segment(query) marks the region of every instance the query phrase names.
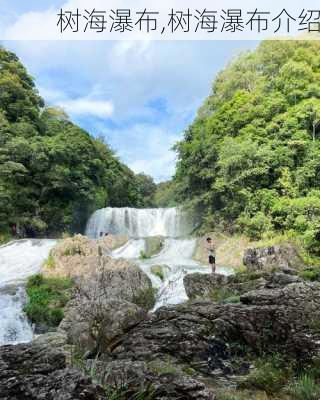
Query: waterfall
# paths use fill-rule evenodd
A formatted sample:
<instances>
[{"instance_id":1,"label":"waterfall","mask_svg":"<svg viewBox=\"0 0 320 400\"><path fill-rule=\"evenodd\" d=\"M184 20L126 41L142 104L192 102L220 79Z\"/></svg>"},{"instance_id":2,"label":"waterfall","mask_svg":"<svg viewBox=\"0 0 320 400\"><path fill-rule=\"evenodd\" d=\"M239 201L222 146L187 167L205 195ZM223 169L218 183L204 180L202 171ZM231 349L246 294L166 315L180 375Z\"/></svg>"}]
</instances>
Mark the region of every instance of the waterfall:
<instances>
[{"instance_id":1,"label":"waterfall","mask_svg":"<svg viewBox=\"0 0 320 400\"><path fill-rule=\"evenodd\" d=\"M86 235L91 238L98 238L101 233L110 233L116 235L126 235L131 238L141 238L153 236L176 237L181 237L187 235L192 229L192 225L183 211L176 208L142 209L128 208L108 208L97 210L91 217L88 222L86 230Z\"/></svg>"},{"instance_id":2,"label":"waterfall","mask_svg":"<svg viewBox=\"0 0 320 400\"><path fill-rule=\"evenodd\" d=\"M110 254L115 258L124 258L134 260L150 278L153 285L157 290L157 301L154 309L167 304L177 304L187 300L183 279L186 274L195 272L206 273L211 272L208 265L202 265L192 259L196 246L196 239L189 237L194 227L189 216L178 208L142 209L126 208L109 208L97 210L88 221L86 233L89 238L97 239L102 234L108 233L116 235L127 235L130 239L125 245L115 250ZM164 246L158 254L148 259L140 259L141 252L146 248L146 238L154 236L164 236ZM152 273L152 266L164 266L164 281ZM231 274L232 270L218 267L218 273Z\"/></svg>"},{"instance_id":3,"label":"waterfall","mask_svg":"<svg viewBox=\"0 0 320 400\"><path fill-rule=\"evenodd\" d=\"M33 333L32 328L23 312L23 308L26 298L24 284L27 278L40 270L42 264L47 257L51 249L57 241L51 240L17 240L0 247L0 345L32 341Z\"/></svg>"}]
</instances>

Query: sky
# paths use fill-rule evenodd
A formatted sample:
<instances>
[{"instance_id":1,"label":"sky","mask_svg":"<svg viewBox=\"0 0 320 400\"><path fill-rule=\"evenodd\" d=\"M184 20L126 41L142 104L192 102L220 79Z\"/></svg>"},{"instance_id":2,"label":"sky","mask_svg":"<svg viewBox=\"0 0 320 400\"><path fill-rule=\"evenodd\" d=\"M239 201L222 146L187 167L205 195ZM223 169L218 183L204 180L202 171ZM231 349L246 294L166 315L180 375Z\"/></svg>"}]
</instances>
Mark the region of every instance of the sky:
<instances>
[{"instance_id":1,"label":"sky","mask_svg":"<svg viewBox=\"0 0 320 400\"><path fill-rule=\"evenodd\" d=\"M47 104L64 108L71 120L79 125L95 136L102 136L120 158L124 162L137 173L142 172L150 175L158 182L170 179L174 172L175 154L171 149L174 144L182 138L183 132L193 120L199 107L210 93L212 82L218 72L242 51L256 47L257 41L117 41L6 41L1 43L7 48L17 54L35 80L37 88ZM28 2L0 0L1 17L0 24L8 26L33 7L38 11L44 12L54 5L59 7L62 1L30 0Z\"/></svg>"}]
</instances>

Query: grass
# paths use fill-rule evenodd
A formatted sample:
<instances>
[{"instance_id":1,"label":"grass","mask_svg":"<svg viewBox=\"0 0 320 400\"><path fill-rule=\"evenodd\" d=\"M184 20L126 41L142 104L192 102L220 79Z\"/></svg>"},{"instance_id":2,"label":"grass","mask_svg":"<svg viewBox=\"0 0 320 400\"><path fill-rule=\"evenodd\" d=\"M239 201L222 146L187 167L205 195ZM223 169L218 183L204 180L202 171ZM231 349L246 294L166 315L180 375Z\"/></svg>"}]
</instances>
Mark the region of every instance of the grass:
<instances>
[{"instance_id":1,"label":"grass","mask_svg":"<svg viewBox=\"0 0 320 400\"><path fill-rule=\"evenodd\" d=\"M233 291L228 288L220 287L222 288L217 288L211 291L209 295L210 299L216 302L221 303L239 303L240 301L240 296L235 295Z\"/></svg>"},{"instance_id":2,"label":"grass","mask_svg":"<svg viewBox=\"0 0 320 400\"><path fill-rule=\"evenodd\" d=\"M29 278L27 286L28 301L24 308L24 310L31 321L38 324L44 324L50 327L54 327L58 326L64 316L64 308L69 300L70 298L70 290L73 284L71 279L67 278L47 278L40 274L38 274Z\"/></svg>"},{"instance_id":3,"label":"grass","mask_svg":"<svg viewBox=\"0 0 320 400\"><path fill-rule=\"evenodd\" d=\"M51 252L50 253L47 259L44 264L45 264L46 267L50 269L54 269L55 267L55 261L53 256Z\"/></svg>"},{"instance_id":4,"label":"grass","mask_svg":"<svg viewBox=\"0 0 320 400\"><path fill-rule=\"evenodd\" d=\"M164 277L165 279L163 268L160 266L152 266L151 269L151 273L158 277L161 281L164 281Z\"/></svg>"},{"instance_id":5,"label":"grass","mask_svg":"<svg viewBox=\"0 0 320 400\"><path fill-rule=\"evenodd\" d=\"M172 359L171 359L169 355L165 360L156 359L148 363L148 368L156 374L159 375L168 374L175 375L180 373L181 371L174 363Z\"/></svg>"},{"instance_id":6,"label":"grass","mask_svg":"<svg viewBox=\"0 0 320 400\"><path fill-rule=\"evenodd\" d=\"M268 394L272 394L277 393L282 390L293 377L294 373L292 366L286 362L283 361L279 355L274 355L264 358L258 359L255 364L255 368L256 367L240 385L240 388L247 389L252 389L264 391Z\"/></svg>"},{"instance_id":7,"label":"grass","mask_svg":"<svg viewBox=\"0 0 320 400\"><path fill-rule=\"evenodd\" d=\"M139 384L139 390L137 387L137 382L133 381L128 381L126 375L120 373L113 379L111 379L112 383L106 385L105 381L110 375L110 371L106 370L101 374L98 373L97 365L98 357L92 360L91 366L86 363L85 352L83 348L79 346L72 346L72 355L71 359L72 367L81 370L85 375L90 377L93 382L100 384L105 392L105 400L156 400L154 387L150 383L146 384Z\"/></svg>"},{"instance_id":8,"label":"grass","mask_svg":"<svg viewBox=\"0 0 320 400\"><path fill-rule=\"evenodd\" d=\"M11 239L12 241L12 235L11 237L10 233L6 232L2 232L1 234L0 232L0 245L1 245L8 243Z\"/></svg>"},{"instance_id":9,"label":"grass","mask_svg":"<svg viewBox=\"0 0 320 400\"><path fill-rule=\"evenodd\" d=\"M293 400L319 400L320 396L320 385L316 383L315 379L311 376L305 374L300 377L293 384L289 385L288 392L292 396Z\"/></svg>"},{"instance_id":10,"label":"grass","mask_svg":"<svg viewBox=\"0 0 320 400\"><path fill-rule=\"evenodd\" d=\"M314 266L305 269L299 272L299 276L304 279L310 281L319 281L320 279L320 267Z\"/></svg>"},{"instance_id":11,"label":"grass","mask_svg":"<svg viewBox=\"0 0 320 400\"><path fill-rule=\"evenodd\" d=\"M140 257L138 257L142 260L150 258L151 257L148 257L146 253L144 252L146 251L141 250L140 253Z\"/></svg>"}]
</instances>

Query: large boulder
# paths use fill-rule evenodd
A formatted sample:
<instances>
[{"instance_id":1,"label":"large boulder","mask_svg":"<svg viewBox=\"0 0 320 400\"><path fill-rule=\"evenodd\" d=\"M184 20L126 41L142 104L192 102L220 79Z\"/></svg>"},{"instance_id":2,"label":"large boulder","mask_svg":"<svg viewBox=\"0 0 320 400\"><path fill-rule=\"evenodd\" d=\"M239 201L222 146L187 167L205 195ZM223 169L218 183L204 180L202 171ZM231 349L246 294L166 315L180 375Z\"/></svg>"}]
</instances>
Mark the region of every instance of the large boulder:
<instances>
[{"instance_id":1,"label":"large boulder","mask_svg":"<svg viewBox=\"0 0 320 400\"><path fill-rule=\"evenodd\" d=\"M149 237L145 238L145 250L144 254L146 258L149 258L159 253L162 249L164 245L164 237L160 236L152 236L154 237Z\"/></svg>"},{"instance_id":2,"label":"large boulder","mask_svg":"<svg viewBox=\"0 0 320 400\"><path fill-rule=\"evenodd\" d=\"M149 363L141 361L117 360L109 362L99 361L98 362L92 361L88 362L87 366L89 370L94 364L96 379L103 385L111 385L115 382L125 382L127 386L132 394L138 392L141 387L151 387L155 399L168 400L214 400L215 397L212 391L207 388L204 383L193 377L189 376L185 373L177 366L171 365L168 360L164 362L159 360Z\"/></svg>"},{"instance_id":3,"label":"large boulder","mask_svg":"<svg viewBox=\"0 0 320 400\"><path fill-rule=\"evenodd\" d=\"M224 286L224 287L230 283L230 277L224 275L218 274L210 274L194 273L185 275L183 280L187 295L190 299L203 298L211 298L211 296L215 290Z\"/></svg>"},{"instance_id":4,"label":"large boulder","mask_svg":"<svg viewBox=\"0 0 320 400\"><path fill-rule=\"evenodd\" d=\"M205 300L186 303L178 306L162 307L153 314L150 319L144 321L123 335L108 357L116 359L123 359L149 361L156 359L165 359L169 356L174 357L179 363L187 363L203 373L211 374L209 359L218 359L219 355L210 344L213 339L220 339L225 343L240 343L257 352L267 352L278 351L294 357L307 358L319 353L320 345L317 322L320 316L320 284L299 282L289 284L282 288L276 289L263 289L250 292L242 296L240 304L220 304Z\"/></svg>"},{"instance_id":5,"label":"large boulder","mask_svg":"<svg viewBox=\"0 0 320 400\"><path fill-rule=\"evenodd\" d=\"M184 277L184 285L188 296L190 300L199 299L208 299L217 300L219 294L223 297L239 296L253 290L268 288L280 288L293 283L302 282L302 279L288 271L286 271L291 273L279 272L272 273L260 271L261 272L249 273L244 273L227 276L219 274L203 274L199 273L189 274Z\"/></svg>"},{"instance_id":6,"label":"large boulder","mask_svg":"<svg viewBox=\"0 0 320 400\"><path fill-rule=\"evenodd\" d=\"M41 271L47 276L73 277L85 276L93 272L100 264L100 259L102 255L107 255L113 249L122 245L127 241L127 237L109 235L104 237L99 240L92 240L82 235L79 234L58 242L51 251L48 259Z\"/></svg>"},{"instance_id":7,"label":"large boulder","mask_svg":"<svg viewBox=\"0 0 320 400\"><path fill-rule=\"evenodd\" d=\"M68 343L79 347L83 353L89 354L107 351L119 335L147 317L147 311L153 307L155 302L155 296L151 281L147 275L133 262L123 259L115 259L107 255L106 242L114 239L108 236L98 241L94 241L80 235L61 241L52 251L49 264L44 269L44 273L52 277L72 277L74 284L72 298L65 310L65 316L59 327L59 332L66 335Z\"/></svg>"},{"instance_id":8,"label":"large boulder","mask_svg":"<svg viewBox=\"0 0 320 400\"><path fill-rule=\"evenodd\" d=\"M147 275L134 264L123 259L113 259L107 256L101 256L99 260L100 264L96 271L88 275L85 279L81 277L76 279L73 299L68 305L65 313L65 317L58 328L67 333L68 342L76 345L90 353L106 352L116 339L120 335L147 317L147 311L154 306L155 297L151 282Z\"/></svg>"},{"instance_id":9,"label":"large boulder","mask_svg":"<svg viewBox=\"0 0 320 400\"><path fill-rule=\"evenodd\" d=\"M84 376L77 370L66 368L65 358L64 354L52 349L51 347L32 344L22 344L15 346L4 346L0 348L0 399L5 400L77 400L81 399L86 400L100 400L105 399L104 390L99 386L93 384L90 378Z\"/></svg>"},{"instance_id":10,"label":"large boulder","mask_svg":"<svg viewBox=\"0 0 320 400\"><path fill-rule=\"evenodd\" d=\"M143 320L147 318L147 314L146 310L134 304L124 300L114 299L106 299L87 296L82 293L69 304L64 317L59 327L59 332L64 332L67 336L67 343L74 345L77 351L81 351L82 355L86 357L108 352L123 333L126 332Z\"/></svg>"},{"instance_id":11,"label":"large boulder","mask_svg":"<svg viewBox=\"0 0 320 400\"><path fill-rule=\"evenodd\" d=\"M303 267L303 262L296 248L292 245L288 243L289 244L277 245L268 247L254 248L248 248L245 252L243 258L243 264L247 267L249 271L266 270L271 270L275 268L281 269L285 269L289 268L298 269Z\"/></svg>"}]
</instances>

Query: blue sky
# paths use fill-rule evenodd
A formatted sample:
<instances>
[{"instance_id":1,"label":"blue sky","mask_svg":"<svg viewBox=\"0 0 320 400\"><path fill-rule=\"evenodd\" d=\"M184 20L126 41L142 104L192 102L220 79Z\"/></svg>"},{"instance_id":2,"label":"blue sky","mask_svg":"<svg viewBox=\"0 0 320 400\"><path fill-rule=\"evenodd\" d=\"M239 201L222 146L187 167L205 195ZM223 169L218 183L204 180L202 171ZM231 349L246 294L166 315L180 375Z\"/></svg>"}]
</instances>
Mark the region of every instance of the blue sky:
<instances>
[{"instance_id":1,"label":"blue sky","mask_svg":"<svg viewBox=\"0 0 320 400\"><path fill-rule=\"evenodd\" d=\"M181 138L182 133L195 117L198 108L209 93L212 82L217 73L239 52L256 46L255 42L230 41L226 42L183 42L179 41L161 42L29 42L4 42L5 46L17 54L35 79L38 87L47 104L63 107L74 121L94 135L102 135L123 161L129 165L135 172L144 172L153 176L156 181L162 181L170 178L174 171L175 154L170 150L174 143Z\"/></svg>"},{"instance_id":2,"label":"blue sky","mask_svg":"<svg viewBox=\"0 0 320 400\"><path fill-rule=\"evenodd\" d=\"M40 93L48 104L63 107L73 121L94 135L102 135L122 160L136 172L144 172L153 176L157 182L169 179L174 172L175 154L170 149L182 136L184 129L193 121L198 108L209 93L213 79L220 70L241 51L254 48L258 42L226 41L187 41L120 42L100 41L91 42L85 41L8 41L3 44L19 56L35 80ZM26 2L0 0L1 13L0 24L9 26L22 14L28 11L44 11L50 7L63 5L63 1L33 0Z\"/></svg>"}]
</instances>

